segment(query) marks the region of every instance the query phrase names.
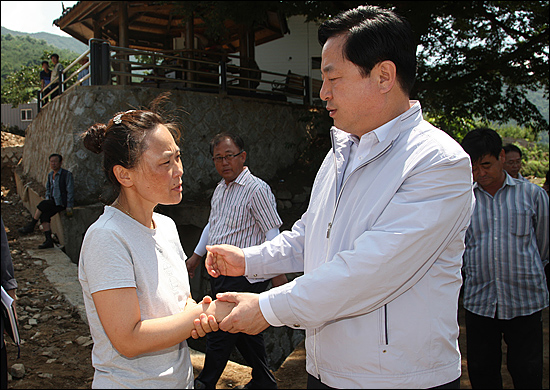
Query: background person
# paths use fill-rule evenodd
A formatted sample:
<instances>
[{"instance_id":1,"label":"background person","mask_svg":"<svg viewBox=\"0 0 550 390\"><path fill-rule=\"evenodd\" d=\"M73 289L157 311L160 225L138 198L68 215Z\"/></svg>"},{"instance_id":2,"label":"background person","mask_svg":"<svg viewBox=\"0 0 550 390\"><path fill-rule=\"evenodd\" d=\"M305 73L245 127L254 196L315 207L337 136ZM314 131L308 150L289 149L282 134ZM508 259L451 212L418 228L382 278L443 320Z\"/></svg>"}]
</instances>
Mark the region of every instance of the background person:
<instances>
[{"instance_id":1,"label":"background person","mask_svg":"<svg viewBox=\"0 0 550 390\"><path fill-rule=\"evenodd\" d=\"M502 356L501 345L503 336L507 346L507 367L512 377L515 388L542 388L543 352L542 311L549 303L549 296L543 267L548 263L549 243L549 198L542 188L527 181L513 179L504 171L505 155L500 136L493 129L479 128L468 133L461 143L464 149L471 157L476 204L466 236L464 259L464 290L463 302L466 318L467 358L469 378L473 388L502 388L501 365Z\"/></svg>"},{"instance_id":2,"label":"background person","mask_svg":"<svg viewBox=\"0 0 550 390\"><path fill-rule=\"evenodd\" d=\"M1 285L11 298L16 299L16 290L18 286L14 274L14 270L6 233L2 217L0 220L1 224L1 229L0 233L1 237ZM8 369L7 352L4 337L4 317L0 315L0 322L1 326L0 333L1 342L0 363L1 368L0 381L0 388L4 389L8 389Z\"/></svg>"},{"instance_id":3,"label":"background person","mask_svg":"<svg viewBox=\"0 0 550 390\"><path fill-rule=\"evenodd\" d=\"M256 333L271 325L306 329L306 369L308 373L308 388L459 388L461 372L457 316L464 237L473 205L470 158L452 138L423 119L419 101L408 101L416 71L416 47L409 24L392 11L372 6L360 6L324 22L319 29L319 40L323 46L321 67L323 82L320 94L334 123L331 133L332 145L316 176L308 208L292 229L261 245L243 249L228 245L209 246L205 267L211 275L245 275L251 277L268 277L282 273L303 271L304 275L286 284L260 294L222 293L217 298L237 303L232 312L219 326L223 331Z\"/></svg>"},{"instance_id":4,"label":"background person","mask_svg":"<svg viewBox=\"0 0 550 390\"><path fill-rule=\"evenodd\" d=\"M84 78L85 76L89 74L89 68L85 68L78 73L78 80L80 80ZM87 64L88 62L88 57L85 57L80 60L80 65L83 66ZM83 86L89 86L90 84L90 78L89 78L81 82L82 87Z\"/></svg>"},{"instance_id":5,"label":"background person","mask_svg":"<svg viewBox=\"0 0 550 390\"><path fill-rule=\"evenodd\" d=\"M90 330L94 342L92 357L95 372L92 388L193 388L193 370L186 341L190 336L197 337L218 329L217 324L232 308L232 304L205 299L198 306L191 298L183 251L175 224L170 218L154 212L156 204L176 204L181 201L183 168L180 156L180 150L175 141L179 135L178 128L172 123L166 122L157 112L158 105L167 97L162 95L153 102L152 110L133 110L117 114L107 125L97 124L89 128L83 135L84 146L93 152L104 154L103 168L118 197L88 229L83 241L78 268Z\"/></svg>"},{"instance_id":6,"label":"background person","mask_svg":"<svg viewBox=\"0 0 550 390\"><path fill-rule=\"evenodd\" d=\"M38 204L34 216L30 222L19 230L20 233L25 234L32 233L39 219L43 229L45 240L38 248L40 249L53 248L54 246L51 229L51 218L58 213L65 210L68 217L72 217L73 213L74 199L74 180L71 172L62 168L62 155L54 153L49 156L49 160L51 171L49 172L46 186L45 199Z\"/></svg>"},{"instance_id":7,"label":"background person","mask_svg":"<svg viewBox=\"0 0 550 390\"><path fill-rule=\"evenodd\" d=\"M529 181L522 176L520 172L522 167L522 153L520 148L513 144L509 143L503 147L505 153L505 157L504 168L509 175L514 178L526 181Z\"/></svg>"},{"instance_id":8,"label":"background person","mask_svg":"<svg viewBox=\"0 0 550 390\"><path fill-rule=\"evenodd\" d=\"M245 164L247 154L241 136L229 133L220 133L211 140L210 150L217 171L222 178L218 184L212 197L209 221L193 254L187 261L188 272L191 276L206 252L206 244L230 243L239 246L249 246L261 243L277 236L282 222L277 212L275 198L268 184L252 174ZM262 389L277 388L276 381L268 366L263 334L251 335L240 333L233 334L221 331L207 335L206 355L203 369L195 381L195 389L214 388L224 370L232 350L236 347L252 368L252 379L244 388L258 388ZM243 276L224 276L217 278L210 278L212 294L230 291L246 292L264 292L268 286L269 279L248 280ZM273 279L273 284L277 286L287 282L286 275L282 274Z\"/></svg>"},{"instance_id":9,"label":"background person","mask_svg":"<svg viewBox=\"0 0 550 390\"><path fill-rule=\"evenodd\" d=\"M42 95L43 96L47 95L51 90L48 86L50 84L51 78L51 70L49 69L49 65L48 61L42 61L42 70L39 75L40 77L40 83L41 87Z\"/></svg>"},{"instance_id":10,"label":"background person","mask_svg":"<svg viewBox=\"0 0 550 390\"><path fill-rule=\"evenodd\" d=\"M59 55L54 53L50 56L51 62L52 60L53 68L51 74L51 85L50 90L54 90L57 86L58 88L51 94L52 99L62 93L61 89L62 87L61 82L62 74L64 69L63 65L59 61Z\"/></svg>"}]
</instances>

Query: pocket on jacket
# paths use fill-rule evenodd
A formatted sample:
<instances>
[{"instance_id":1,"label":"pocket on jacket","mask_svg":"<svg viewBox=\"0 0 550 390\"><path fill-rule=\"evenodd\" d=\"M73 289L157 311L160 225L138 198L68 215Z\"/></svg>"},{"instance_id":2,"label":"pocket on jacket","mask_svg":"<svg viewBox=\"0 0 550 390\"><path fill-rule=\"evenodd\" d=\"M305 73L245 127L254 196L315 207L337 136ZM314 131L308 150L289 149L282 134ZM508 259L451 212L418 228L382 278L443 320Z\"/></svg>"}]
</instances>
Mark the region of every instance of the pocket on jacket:
<instances>
[{"instance_id":1,"label":"pocket on jacket","mask_svg":"<svg viewBox=\"0 0 550 390\"><path fill-rule=\"evenodd\" d=\"M387 312L387 305L382 306L378 311L379 312L380 344L381 345L387 346L389 344L388 337L388 333Z\"/></svg>"}]
</instances>

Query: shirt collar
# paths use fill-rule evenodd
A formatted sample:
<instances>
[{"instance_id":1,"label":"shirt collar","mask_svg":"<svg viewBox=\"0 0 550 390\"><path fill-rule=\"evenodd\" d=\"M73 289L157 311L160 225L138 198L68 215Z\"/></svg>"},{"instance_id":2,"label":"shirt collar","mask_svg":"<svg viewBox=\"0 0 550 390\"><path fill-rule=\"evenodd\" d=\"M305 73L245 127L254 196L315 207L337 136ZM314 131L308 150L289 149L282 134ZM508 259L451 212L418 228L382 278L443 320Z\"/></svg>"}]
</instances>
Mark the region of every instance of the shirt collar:
<instances>
[{"instance_id":1,"label":"shirt collar","mask_svg":"<svg viewBox=\"0 0 550 390\"><path fill-rule=\"evenodd\" d=\"M506 186L507 185L511 186L515 186L518 184L517 183L514 178L513 178L505 171L504 170L505 176L506 174L505 179L502 185L499 189L500 190ZM474 190L475 188L485 191L482 187L479 186L477 182L475 182L473 186Z\"/></svg>"},{"instance_id":2,"label":"shirt collar","mask_svg":"<svg viewBox=\"0 0 550 390\"><path fill-rule=\"evenodd\" d=\"M357 145L362 141L370 137L374 136L378 142L384 141L388 136L390 130L398 120L401 117L399 116L386 123L374 130L367 133L362 136L361 139L357 136L353 134L347 134L350 141Z\"/></svg>"},{"instance_id":3,"label":"shirt collar","mask_svg":"<svg viewBox=\"0 0 550 390\"><path fill-rule=\"evenodd\" d=\"M221 180L221 183L226 187L227 187L233 183L243 186L245 185L249 178L251 174L247 166L243 166L243 171L237 176L238 177L228 184L226 184L224 179Z\"/></svg>"}]
</instances>

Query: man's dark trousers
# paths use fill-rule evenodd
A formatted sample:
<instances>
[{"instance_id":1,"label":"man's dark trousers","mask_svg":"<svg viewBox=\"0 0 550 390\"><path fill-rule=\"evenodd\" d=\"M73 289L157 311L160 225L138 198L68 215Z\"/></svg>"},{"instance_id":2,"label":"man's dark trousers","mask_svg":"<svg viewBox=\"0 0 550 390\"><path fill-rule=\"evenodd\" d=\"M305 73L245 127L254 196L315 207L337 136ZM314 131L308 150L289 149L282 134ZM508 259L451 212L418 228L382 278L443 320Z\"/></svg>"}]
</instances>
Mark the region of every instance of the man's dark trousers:
<instances>
[{"instance_id":1,"label":"man's dark trousers","mask_svg":"<svg viewBox=\"0 0 550 390\"><path fill-rule=\"evenodd\" d=\"M503 336L507 346L507 367L512 377L514 388L541 389L542 385L543 358L542 311L536 312L530 315L518 317L508 320L495 319L474 314L466 310L467 361L469 378L473 388L502 389L501 365L502 361L501 344Z\"/></svg>"},{"instance_id":2,"label":"man's dark trousers","mask_svg":"<svg viewBox=\"0 0 550 390\"><path fill-rule=\"evenodd\" d=\"M206 355L203 369L197 378L209 388L215 388L216 384L224 370L232 350L235 346L247 362L252 368L252 379L250 383L250 388L267 389L277 389L276 380L268 367L263 334L253 335L242 333L231 333L220 331L207 333ZM268 287L269 280L263 282L251 283L243 276L237 277L221 276L217 278L210 277L213 299L217 293L228 292L242 292L261 293Z\"/></svg>"}]
</instances>

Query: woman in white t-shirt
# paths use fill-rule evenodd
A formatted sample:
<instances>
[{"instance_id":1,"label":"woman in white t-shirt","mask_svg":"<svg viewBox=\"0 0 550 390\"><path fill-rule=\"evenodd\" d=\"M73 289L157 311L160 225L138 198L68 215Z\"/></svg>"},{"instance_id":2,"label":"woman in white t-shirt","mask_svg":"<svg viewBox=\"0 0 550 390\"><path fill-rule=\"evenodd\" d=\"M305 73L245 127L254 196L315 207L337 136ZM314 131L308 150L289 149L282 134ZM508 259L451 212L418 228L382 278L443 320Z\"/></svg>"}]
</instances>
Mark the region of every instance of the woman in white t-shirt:
<instances>
[{"instance_id":1,"label":"woman in white t-shirt","mask_svg":"<svg viewBox=\"0 0 550 390\"><path fill-rule=\"evenodd\" d=\"M132 110L118 114L106 124L94 124L82 136L85 147L96 153L104 153L103 167L118 196L87 231L82 245L79 264L79 279L82 287L88 320L93 340L92 363L95 369L92 388L193 388L193 372L186 340L190 337L198 338L218 329L218 323L229 313L234 305L205 298L198 304L191 298L189 280L185 263L186 256L181 246L175 224L170 218L154 212L156 204L176 204L181 201L183 168L177 143L179 132L174 124L165 122L155 110L167 96L161 96L154 101L152 110Z\"/></svg>"}]
</instances>

